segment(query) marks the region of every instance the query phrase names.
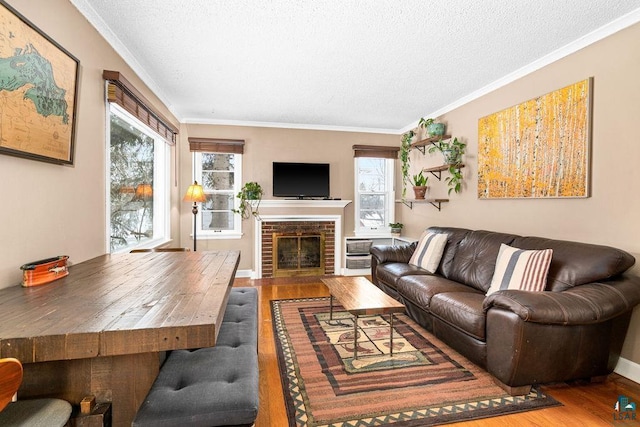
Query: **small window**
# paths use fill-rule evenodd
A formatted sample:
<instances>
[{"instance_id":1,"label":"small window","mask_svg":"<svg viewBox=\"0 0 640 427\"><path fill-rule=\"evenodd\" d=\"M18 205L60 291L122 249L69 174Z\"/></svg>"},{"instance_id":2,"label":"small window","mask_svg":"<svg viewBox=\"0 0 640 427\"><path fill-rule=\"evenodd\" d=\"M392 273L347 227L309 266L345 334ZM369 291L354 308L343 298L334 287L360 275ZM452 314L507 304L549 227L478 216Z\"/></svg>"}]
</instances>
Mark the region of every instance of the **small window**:
<instances>
[{"instance_id":1,"label":"small window","mask_svg":"<svg viewBox=\"0 0 640 427\"><path fill-rule=\"evenodd\" d=\"M107 246L109 252L127 251L136 247L150 246L168 240L169 233L168 214L168 167L169 149L164 140L116 104L110 103L109 108L109 130L108 134L109 146L107 158L109 174L109 181L107 221L109 225Z\"/></svg>"},{"instance_id":2,"label":"small window","mask_svg":"<svg viewBox=\"0 0 640 427\"><path fill-rule=\"evenodd\" d=\"M239 237L241 233L241 216L233 212L239 205L236 195L240 190L242 177L241 171L242 155L233 153L196 152L195 157L196 180L202 185L207 198L206 202L202 203L199 210L197 221L197 227L198 237L220 238Z\"/></svg>"},{"instance_id":3,"label":"small window","mask_svg":"<svg viewBox=\"0 0 640 427\"><path fill-rule=\"evenodd\" d=\"M394 222L394 205L395 201L394 182L394 160L385 158L355 157L355 194L356 234L385 234L390 232L389 223Z\"/></svg>"}]
</instances>

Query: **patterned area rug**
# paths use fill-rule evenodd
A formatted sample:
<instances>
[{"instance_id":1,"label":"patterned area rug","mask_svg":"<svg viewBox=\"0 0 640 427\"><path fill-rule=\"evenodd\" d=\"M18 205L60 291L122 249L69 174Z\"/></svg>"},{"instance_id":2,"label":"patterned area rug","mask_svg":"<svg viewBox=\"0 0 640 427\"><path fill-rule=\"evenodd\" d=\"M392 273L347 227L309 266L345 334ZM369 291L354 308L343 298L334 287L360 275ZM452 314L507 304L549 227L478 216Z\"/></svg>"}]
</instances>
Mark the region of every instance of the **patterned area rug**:
<instances>
[{"instance_id":1,"label":"patterned area rug","mask_svg":"<svg viewBox=\"0 0 640 427\"><path fill-rule=\"evenodd\" d=\"M358 360L353 360L353 318L339 306L334 307L333 320L329 320L329 298L272 300L272 315L279 364L290 426L357 426L361 427L388 425L399 427L436 425L501 415L559 405L554 399L534 389L527 395L512 397L494 383L490 375L444 344L403 314L394 316L393 356L389 355L389 329L388 316L360 317L358 323Z\"/></svg>"}]
</instances>

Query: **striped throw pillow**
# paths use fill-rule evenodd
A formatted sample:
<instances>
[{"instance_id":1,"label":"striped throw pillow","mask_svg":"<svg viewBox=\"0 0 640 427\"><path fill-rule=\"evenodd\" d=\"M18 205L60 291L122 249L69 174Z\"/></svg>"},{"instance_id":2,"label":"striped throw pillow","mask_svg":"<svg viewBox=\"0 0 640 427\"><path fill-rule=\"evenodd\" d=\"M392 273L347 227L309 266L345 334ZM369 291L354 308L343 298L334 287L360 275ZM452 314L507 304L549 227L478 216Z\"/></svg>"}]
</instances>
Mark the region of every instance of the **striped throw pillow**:
<instances>
[{"instance_id":1,"label":"striped throw pillow","mask_svg":"<svg viewBox=\"0 0 640 427\"><path fill-rule=\"evenodd\" d=\"M437 269L447 241L447 234L439 233L431 233L425 231L422 235L416 249L408 263L422 268L434 274Z\"/></svg>"},{"instance_id":2,"label":"striped throw pillow","mask_svg":"<svg viewBox=\"0 0 640 427\"><path fill-rule=\"evenodd\" d=\"M499 290L513 289L514 290L537 291L544 291L548 272L553 253L553 249L537 250L523 250L502 244L497 257L496 266L490 287L485 295L488 295Z\"/></svg>"}]
</instances>

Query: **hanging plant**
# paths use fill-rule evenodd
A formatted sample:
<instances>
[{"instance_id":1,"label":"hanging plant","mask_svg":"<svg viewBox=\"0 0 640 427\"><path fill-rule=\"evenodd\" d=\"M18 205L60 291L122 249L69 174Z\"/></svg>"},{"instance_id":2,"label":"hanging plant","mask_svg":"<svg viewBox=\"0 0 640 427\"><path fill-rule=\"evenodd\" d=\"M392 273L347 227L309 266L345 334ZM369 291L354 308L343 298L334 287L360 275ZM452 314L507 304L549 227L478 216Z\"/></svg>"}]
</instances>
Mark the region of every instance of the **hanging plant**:
<instances>
[{"instance_id":1,"label":"hanging plant","mask_svg":"<svg viewBox=\"0 0 640 427\"><path fill-rule=\"evenodd\" d=\"M409 170L410 164L410 159L411 141L415 134L414 130L411 130L403 134L402 138L402 142L400 152L401 167L403 188L402 191L402 199L405 199L407 186L410 180Z\"/></svg>"}]
</instances>

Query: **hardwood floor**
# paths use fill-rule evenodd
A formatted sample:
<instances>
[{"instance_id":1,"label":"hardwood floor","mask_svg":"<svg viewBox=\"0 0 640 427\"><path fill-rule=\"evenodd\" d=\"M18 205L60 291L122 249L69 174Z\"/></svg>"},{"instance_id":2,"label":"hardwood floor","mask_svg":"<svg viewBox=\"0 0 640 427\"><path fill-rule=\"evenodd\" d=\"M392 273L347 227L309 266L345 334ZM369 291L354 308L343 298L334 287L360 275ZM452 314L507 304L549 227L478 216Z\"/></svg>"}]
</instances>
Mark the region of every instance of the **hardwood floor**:
<instances>
[{"instance_id":1,"label":"hardwood floor","mask_svg":"<svg viewBox=\"0 0 640 427\"><path fill-rule=\"evenodd\" d=\"M543 391L561 402L563 406L492 418L450 425L467 427L478 426L589 426L640 425L640 414L637 420L614 420L614 407L619 395L629 396L632 401L637 403L640 399L640 384L613 373L607 380L601 383L576 382L571 384L563 383L543 386ZM260 301L259 359L260 381L260 408L255 427L284 427L288 425L282 389L278 369L270 310L270 300L283 299L328 296L328 291L318 277L305 278L261 279L257 280L245 279L236 279L233 286L249 286L258 288Z\"/></svg>"}]
</instances>

